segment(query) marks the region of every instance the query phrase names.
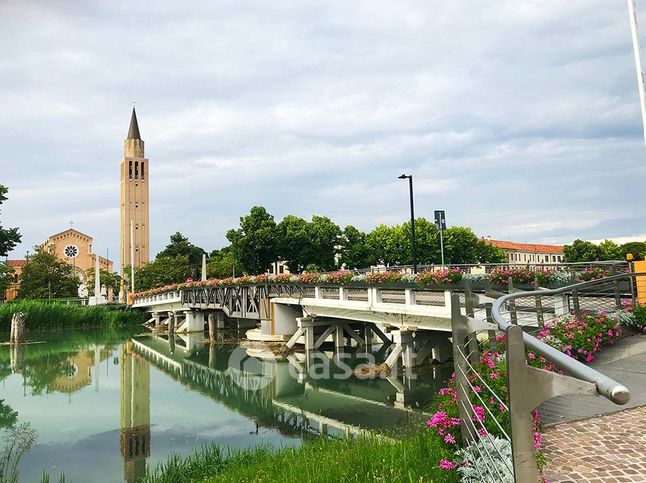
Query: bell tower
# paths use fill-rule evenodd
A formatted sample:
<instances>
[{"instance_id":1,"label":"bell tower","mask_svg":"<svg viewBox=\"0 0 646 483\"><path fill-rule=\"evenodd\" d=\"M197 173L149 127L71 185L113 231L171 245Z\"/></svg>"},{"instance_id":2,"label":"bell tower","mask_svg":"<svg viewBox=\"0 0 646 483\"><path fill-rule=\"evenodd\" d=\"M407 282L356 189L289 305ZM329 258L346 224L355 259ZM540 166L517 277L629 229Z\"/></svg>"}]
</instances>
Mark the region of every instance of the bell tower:
<instances>
[{"instance_id":1,"label":"bell tower","mask_svg":"<svg viewBox=\"0 0 646 483\"><path fill-rule=\"evenodd\" d=\"M124 156L120 166L120 247L121 273L123 276L124 268L131 264L138 268L149 261L149 177L148 160L144 156L144 142L141 138L135 109L133 108L127 137L124 142ZM131 221L133 237L133 251L134 257L131 261Z\"/></svg>"}]
</instances>

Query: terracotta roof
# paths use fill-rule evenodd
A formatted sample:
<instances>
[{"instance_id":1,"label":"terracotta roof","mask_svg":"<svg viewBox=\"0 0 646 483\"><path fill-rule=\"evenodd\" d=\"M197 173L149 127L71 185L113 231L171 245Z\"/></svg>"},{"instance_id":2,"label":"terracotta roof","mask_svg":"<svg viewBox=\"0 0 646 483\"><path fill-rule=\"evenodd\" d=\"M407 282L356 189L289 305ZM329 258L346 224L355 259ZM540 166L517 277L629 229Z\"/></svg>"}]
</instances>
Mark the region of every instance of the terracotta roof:
<instances>
[{"instance_id":1,"label":"terracotta roof","mask_svg":"<svg viewBox=\"0 0 646 483\"><path fill-rule=\"evenodd\" d=\"M16 259L12 260L8 260L6 261L7 265L11 266L12 267L23 267L26 262L26 260L22 259Z\"/></svg>"},{"instance_id":2,"label":"terracotta roof","mask_svg":"<svg viewBox=\"0 0 646 483\"><path fill-rule=\"evenodd\" d=\"M534 244L510 242L511 241L491 240L485 240L489 243L504 250L511 250L536 253L544 253L563 254L563 246L557 245Z\"/></svg>"}]
</instances>

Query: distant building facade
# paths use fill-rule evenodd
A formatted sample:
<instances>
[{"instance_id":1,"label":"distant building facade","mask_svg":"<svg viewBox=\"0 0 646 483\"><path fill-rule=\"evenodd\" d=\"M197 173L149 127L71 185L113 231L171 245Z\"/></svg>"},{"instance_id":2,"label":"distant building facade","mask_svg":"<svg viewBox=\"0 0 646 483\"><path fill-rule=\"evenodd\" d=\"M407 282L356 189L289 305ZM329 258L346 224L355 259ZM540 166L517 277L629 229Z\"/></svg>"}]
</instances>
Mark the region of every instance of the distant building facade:
<instances>
[{"instance_id":1,"label":"distant building facade","mask_svg":"<svg viewBox=\"0 0 646 483\"><path fill-rule=\"evenodd\" d=\"M120 246L121 274L123 275L124 267L132 265L137 268L149 262L149 176L148 161L145 157L144 142L141 138L135 109L133 108L128 134L124 142L124 156L120 164ZM131 261L131 221L133 225L134 239L132 242L134 257Z\"/></svg>"},{"instance_id":2,"label":"distant building facade","mask_svg":"<svg viewBox=\"0 0 646 483\"><path fill-rule=\"evenodd\" d=\"M511 264L528 264L562 263L564 258L563 250L563 246L559 245L534 244L497 240L486 240L487 242L503 251L507 257L507 262Z\"/></svg>"},{"instance_id":3,"label":"distant building facade","mask_svg":"<svg viewBox=\"0 0 646 483\"><path fill-rule=\"evenodd\" d=\"M53 253L61 260L73 267L73 271L82 283L86 283L88 278L88 270L95 268L97 256L99 260L99 267L110 272L113 272L113 262L92 252L92 246L93 238L77 230L71 228L50 236L43 245L45 249L49 250ZM20 285L20 278L26 260L7 260L7 264L14 270L12 283L5 294L5 299L9 301L15 299Z\"/></svg>"}]
</instances>

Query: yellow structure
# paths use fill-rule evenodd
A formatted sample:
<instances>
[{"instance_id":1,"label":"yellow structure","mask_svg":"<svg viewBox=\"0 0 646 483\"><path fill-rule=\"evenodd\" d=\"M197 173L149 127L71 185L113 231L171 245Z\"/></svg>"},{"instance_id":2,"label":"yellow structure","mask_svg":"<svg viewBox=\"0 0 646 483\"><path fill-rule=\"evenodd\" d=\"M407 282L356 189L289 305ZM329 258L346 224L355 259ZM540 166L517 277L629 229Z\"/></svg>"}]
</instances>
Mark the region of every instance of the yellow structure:
<instances>
[{"instance_id":1,"label":"yellow structure","mask_svg":"<svg viewBox=\"0 0 646 483\"><path fill-rule=\"evenodd\" d=\"M109 260L92 253L92 245L93 237L71 228L49 237L45 243L45 247L51 251L60 259L73 266L76 274L82 282L87 282L87 270L95 268L96 258L98 256L100 268L112 272L113 270L113 263Z\"/></svg>"},{"instance_id":2,"label":"yellow structure","mask_svg":"<svg viewBox=\"0 0 646 483\"><path fill-rule=\"evenodd\" d=\"M150 455L150 367L148 361L134 352L132 342L122 345L121 352L120 395L120 449L124 462L124 478L127 483L134 483L145 475L146 465L146 460Z\"/></svg>"},{"instance_id":3,"label":"yellow structure","mask_svg":"<svg viewBox=\"0 0 646 483\"><path fill-rule=\"evenodd\" d=\"M641 304L646 304L646 277L638 276L636 279L637 301ZM646 261L634 261L633 264L633 269L635 273L646 273Z\"/></svg>"},{"instance_id":4,"label":"yellow structure","mask_svg":"<svg viewBox=\"0 0 646 483\"><path fill-rule=\"evenodd\" d=\"M93 237L71 228L50 236L43 245L45 249L51 251L61 260L72 266L74 272L78 277L82 283L86 283L88 276L88 270L95 268L96 259L98 256L100 268L113 273L113 262L92 252ZM7 260L7 263L14 271L12 275L12 282L5 294L5 300L9 301L15 299L20 285L20 275L27 260ZM110 292L107 298L111 298Z\"/></svg>"},{"instance_id":5,"label":"yellow structure","mask_svg":"<svg viewBox=\"0 0 646 483\"><path fill-rule=\"evenodd\" d=\"M148 159L145 158L144 143L140 135L135 109L133 107L130 125L127 137L124 142L124 156L120 166L120 248L121 272L123 276L124 268L132 264L137 268L149 261L149 178ZM134 239L134 257L131 261L131 221L133 225Z\"/></svg>"}]
</instances>

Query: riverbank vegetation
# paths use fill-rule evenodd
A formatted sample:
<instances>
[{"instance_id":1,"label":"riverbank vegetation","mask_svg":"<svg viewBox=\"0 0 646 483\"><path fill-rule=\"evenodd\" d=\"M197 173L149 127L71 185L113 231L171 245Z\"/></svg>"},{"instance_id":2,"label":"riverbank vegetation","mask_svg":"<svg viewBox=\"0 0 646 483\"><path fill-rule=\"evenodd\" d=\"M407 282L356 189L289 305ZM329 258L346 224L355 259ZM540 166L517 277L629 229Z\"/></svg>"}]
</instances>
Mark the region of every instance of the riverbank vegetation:
<instances>
[{"instance_id":1,"label":"riverbank vegetation","mask_svg":"<svg viewBox=\"0 0 646 483\"><path fill-rule=\"evenodd\" d=\"M451 455L449 450L443 447L439 438L429 432L418 432L398 441L373 437L336 440L320 438L313 441L307 441L299 448L285 448L275 451L265 447L228 453L217 446L208 447L186 458L175 456L151 470L143 481L147 483L160 483L206 481L213 482L270 481L293 482L317 482L344 481L348 482L385 481L417 482L422 481L445 482L457 482L460 478L453 472L448 472L439 468L436 462Z\"/></svg>"},{"instance_id":2,"label":"riverbank vegetation","mask_svg":"<svg viewBox=\"0 0 646 483\"><path fill-rule=\"evenodd\" d=\"M19 300L12 302L0 304L0 332L8 332L10 328L11 318L14 313L19 311L24 313L28 330L44 330L76 328L116 328L145 323L145 314L136 310L127 309L121 306L102 305L94 306L86 306L70 305L56 302L29 300Z\"/></svg>"}]
</instances>

